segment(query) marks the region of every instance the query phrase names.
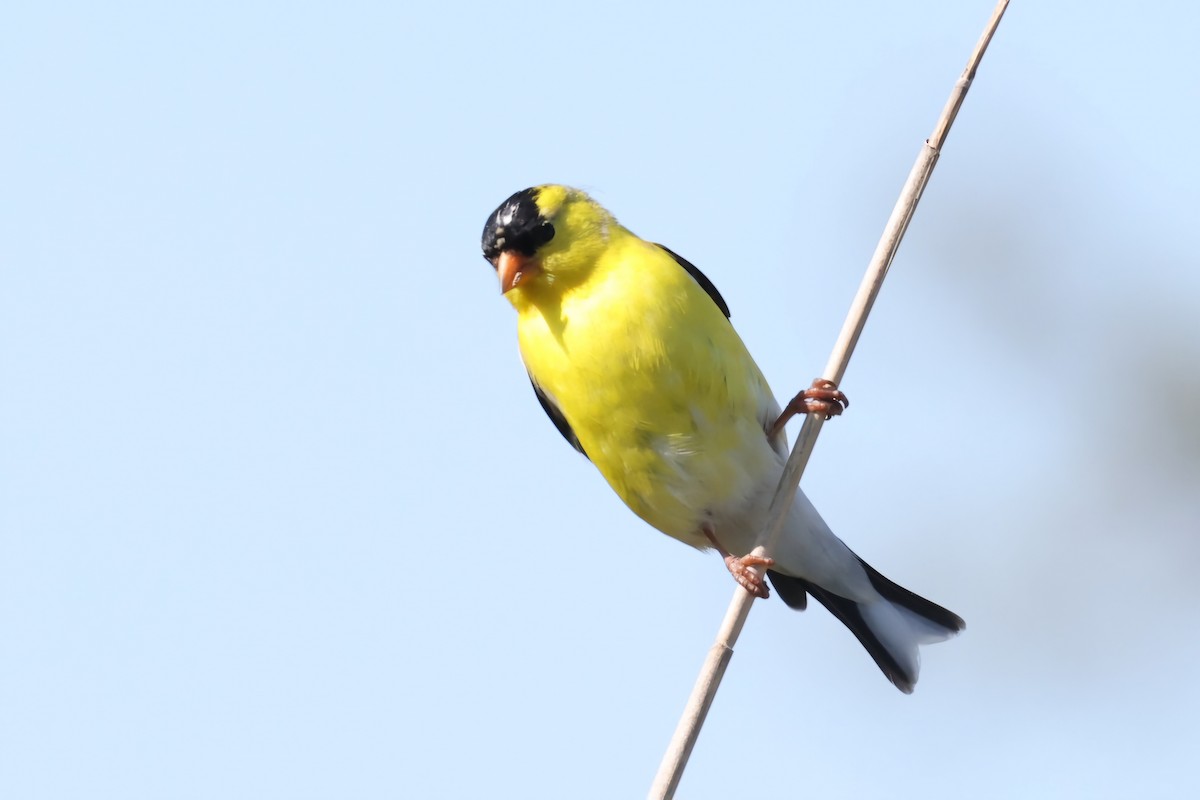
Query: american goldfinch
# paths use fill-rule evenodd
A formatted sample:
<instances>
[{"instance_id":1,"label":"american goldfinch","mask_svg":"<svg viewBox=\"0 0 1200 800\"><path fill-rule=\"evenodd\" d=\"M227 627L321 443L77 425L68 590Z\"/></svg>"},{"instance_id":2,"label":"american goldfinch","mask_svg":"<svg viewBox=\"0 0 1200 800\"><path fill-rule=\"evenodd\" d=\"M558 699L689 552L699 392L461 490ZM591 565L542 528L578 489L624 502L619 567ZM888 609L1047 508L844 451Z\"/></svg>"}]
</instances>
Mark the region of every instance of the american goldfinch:
<instances>
[{"instance_id":1,"label":"american goldfinch","mask_svg":"<svg viewBox=\"0 0 1200 800\"><path fill-rule=\"evenodd\" d=\"M832 532L803 493L798 491L772 559L747 558L762 529L788 453L780 409L766 381L732 325L726 301L700 270L667 248L638 238L583 191L559 185L543 185L514 193L488 217L482 236L483 255L496 271L502 292L516 309L520 351L538 401L563 437L593 463L627 507L655 528L695 548L719 550L735 579L762 598L769 593L753 567L766 567L769 580L787 606L804 610L810 593L852 631L886 675L902 692L911 693L919 674L919 645L949 639L965 626L959 616L895 584L859 558ZM845 398L829 385L798 395L804 409L838 413Z\"/></svg>"}]
</instances>

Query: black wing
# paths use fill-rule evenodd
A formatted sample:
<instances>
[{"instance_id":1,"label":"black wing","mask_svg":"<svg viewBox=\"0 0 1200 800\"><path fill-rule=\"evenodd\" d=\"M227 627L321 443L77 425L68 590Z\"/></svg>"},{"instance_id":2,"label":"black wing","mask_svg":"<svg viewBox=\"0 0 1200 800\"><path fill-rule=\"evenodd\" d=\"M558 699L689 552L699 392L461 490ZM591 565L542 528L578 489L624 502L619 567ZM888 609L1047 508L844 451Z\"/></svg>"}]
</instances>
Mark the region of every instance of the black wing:
<instances>
[{"instance_id":1,"label":"black wing","mask_svg":"<svg viewBox=\"0 0 1200 800\"><path fill-rule=\"evenodd\" d=\"M727 318L731 318L730 311L728 306L713 283L695 266L662 244L656 244L673 258L699 284Z\"/></svg>"},{"instance_id":2,"label":"black wing","mask_svg":"<svg viewBox=\"0 0 1200 800\"><path fill-rule=\"evenodd\" d=\"M562 412L546 393L542 390L530 376L530 381L538 401L547 415L560 433L575 449L586 457L586 453L582 447L577 436L566 419Z\"/></svg>"}]
</instances>

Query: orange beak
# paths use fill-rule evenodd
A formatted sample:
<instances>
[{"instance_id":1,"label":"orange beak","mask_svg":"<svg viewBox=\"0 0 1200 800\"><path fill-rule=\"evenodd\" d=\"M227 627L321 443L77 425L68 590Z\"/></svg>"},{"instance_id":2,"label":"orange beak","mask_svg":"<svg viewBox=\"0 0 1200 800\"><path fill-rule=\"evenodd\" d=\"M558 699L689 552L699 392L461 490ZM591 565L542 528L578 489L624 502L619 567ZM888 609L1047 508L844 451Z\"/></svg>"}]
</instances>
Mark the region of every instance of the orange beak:
<instances>
[{"instance_id":1,"label":"orange beak","mask_svg":"<svg viewBox=\"0 0 1200 800\"><path fill-rule=\"evenodd\" d=\"M537 265L533 263L529 257L514 251L503 251L499 257L497 264L497 269L502 295L507 293L540 271Z\"/></svg>"}]
</instances>

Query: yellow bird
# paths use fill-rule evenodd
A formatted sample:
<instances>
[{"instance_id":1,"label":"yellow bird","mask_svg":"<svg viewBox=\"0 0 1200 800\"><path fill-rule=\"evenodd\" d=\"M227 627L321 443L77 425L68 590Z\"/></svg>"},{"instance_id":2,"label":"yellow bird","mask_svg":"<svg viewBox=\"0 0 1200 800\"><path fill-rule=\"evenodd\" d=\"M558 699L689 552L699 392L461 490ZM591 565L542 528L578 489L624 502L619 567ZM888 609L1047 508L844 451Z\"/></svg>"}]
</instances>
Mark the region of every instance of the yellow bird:
<instances>
[{"instance_id":1,"label":"yellow bird","mask_svg":"<svg viewBox=\"0 0 1200 800\"><path fill-rule=\"evenodd\" d=\"M897 585L860 559L830 530L803 492L798 492L772 560L747 556L766 522L767 510L788 454L781 410L762 374L730 322L727 303L700 270L665 247L645 241L619 224L614 216L579 189L546 184L514 193L489 216L482 235L483 254L496 270L501 290L518 312L519 349L539 402L565 439L593 463L624 503L651 526L695 548L719 550L735 579L752 593L765 598L769 592L754 567L763 567L785 604L803 610L810 593L853 632L888 678L904 693L912 692L919 673L918 645L949 639L965 626L959 616ZM845 399L834 387L817 387L800 395L788 409L840 413Z\"/></svg>"}]
</instances>

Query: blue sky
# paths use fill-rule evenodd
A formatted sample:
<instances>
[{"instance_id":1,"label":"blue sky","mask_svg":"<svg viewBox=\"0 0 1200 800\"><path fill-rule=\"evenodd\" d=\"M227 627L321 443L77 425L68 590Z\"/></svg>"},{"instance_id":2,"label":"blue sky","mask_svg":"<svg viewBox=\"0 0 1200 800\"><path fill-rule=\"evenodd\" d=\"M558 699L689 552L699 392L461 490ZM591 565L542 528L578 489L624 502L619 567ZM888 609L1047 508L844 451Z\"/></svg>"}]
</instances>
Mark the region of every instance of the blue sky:
<instances>
[{"instance_id":1,"label":"blue sky","mask_svg":"<svg viewBox=\"0 0 1200 800\"><path fill-rule=\"evenodd\" d=\"M642 797L734 588L721 563L652 531L627 511L541 414L516 355L514 316L477 248L484 217L512 191L549 180L587 187L631 228L699 264L731 304L733 321L781 397L819 373L899 188L992 8L990 3L747 4L738 5L342 4L28 4L10 11L0 41L0 525L0 795L17 798ZM773 796L958 798L1182 796L1196 791L1197 558L1200 554L1200 271L1192 236L1200 200L1194 6L1016 2L993 42L843 384L854 405L824 430L803 485L838 533L885 574L963 615L969 628L958 640L927 649L916 694L896 693L843 627L819 607L798 615L776 601L755 606L679 793L712 799L755 788Z\"/></svg>"}]
</instances>

